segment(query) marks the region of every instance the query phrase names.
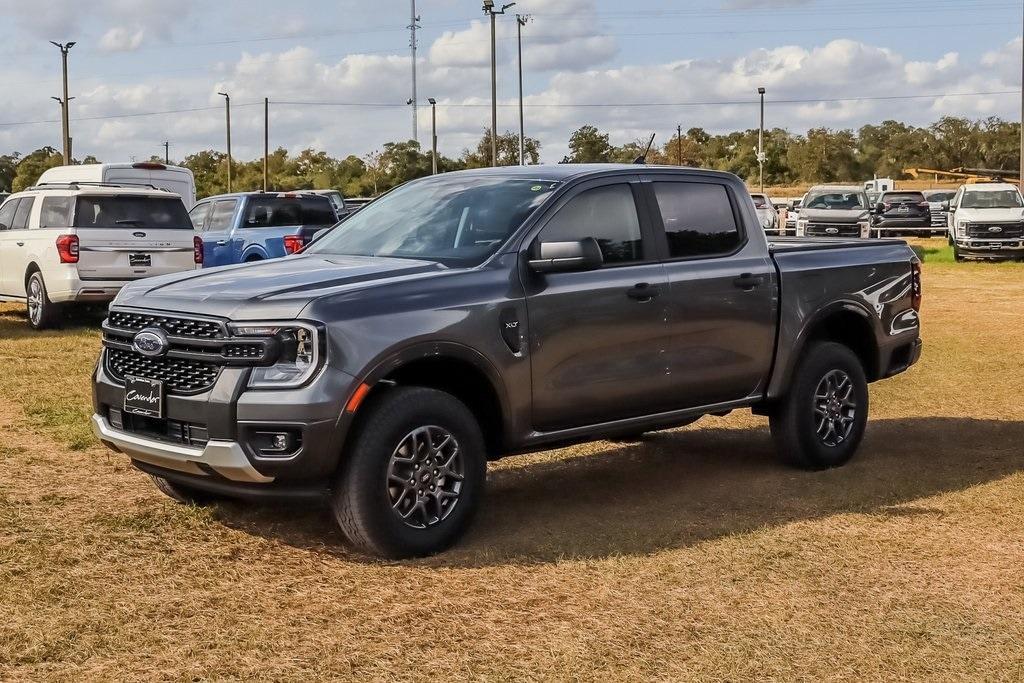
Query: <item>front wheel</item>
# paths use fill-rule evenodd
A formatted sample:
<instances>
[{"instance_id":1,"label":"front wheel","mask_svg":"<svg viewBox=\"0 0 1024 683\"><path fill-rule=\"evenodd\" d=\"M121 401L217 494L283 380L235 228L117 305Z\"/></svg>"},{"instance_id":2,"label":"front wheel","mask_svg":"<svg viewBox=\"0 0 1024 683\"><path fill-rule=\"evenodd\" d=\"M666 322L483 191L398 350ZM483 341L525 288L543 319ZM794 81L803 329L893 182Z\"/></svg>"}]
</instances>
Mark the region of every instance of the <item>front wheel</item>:
<instances>
[{"instance_id":1,"label":"front wheel","mask_svg":"<svg viewBox=\"0 0 1024 683\"><path fill-rule=\"evenodd\" d=\"M26 286L26 310L28 322L33 329L40 330L51 328L56 326L59 316L59 305L51 302L48 296L44 281L41 273L37 271L31 274Z\"/></svg>"},{"instance_id":2,"label":"front wheel","mask_svg":"<svg viewBox=\"0 0 1024 683\"><path fill-rule=\"evenodd\" d=\"M846 346L832 342L818 342L811 346L796 371L789 392L770 414L770 427L780 458L786 462L805 469L824 469L843 465L853 456L864 435L868 411L868 391L866 378L859 358Z\"/></svg>"},{"instance_id":3,"label":"front wheel","mask_svg":"<svg viewBox=\"0 0 1024 683\"><path fill-rule=\"evenodd\" d=\"M216 494L171 481L161 476L150 474L151 479L157 489L178 503L186 505L204 506L215 502L221 498Z\"/></svg>"},{"instance_id":4,"label":"front wheel","mask_svg":"<svg viewBox=\"0 0 1024 683\"><path fill-rule=\"evenodd\" d=\"M396 559L428 555L444 550L459 539L474 517L483 495L486 473L486 451L481 429L471 411L460 401L448 393L424 387L391 387L364 408L367 412L350 449L345 453L346 463L332 494L332 506L336 521L348 540L358 549L369 554Z\"/></svg>"},{"instance_id":5,"label":"front wheel","mask_svg":"<svg viewBox=\"0 0 1024 683\"><path fill-rule=\"evenodd\" d=\"M958 247L955 244L953 247L953 253L955 262L964 262L965 260L964 256L961 253Z\"/></svg>"}]
</instances>

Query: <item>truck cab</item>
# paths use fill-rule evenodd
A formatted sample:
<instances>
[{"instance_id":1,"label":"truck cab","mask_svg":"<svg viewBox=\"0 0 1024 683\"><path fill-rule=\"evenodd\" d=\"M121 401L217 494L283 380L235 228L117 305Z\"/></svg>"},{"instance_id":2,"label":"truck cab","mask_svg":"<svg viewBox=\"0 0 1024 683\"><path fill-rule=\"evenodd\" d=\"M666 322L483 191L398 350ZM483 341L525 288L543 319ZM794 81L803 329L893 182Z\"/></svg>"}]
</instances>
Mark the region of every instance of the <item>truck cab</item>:
<instances>
[{"instance_id":1,"label":"truck cab","mask_svg":"<svg viewBox=\"0 0 1024 683\"><path fill-rule=\"evenodd\" d=\"M288 192L274 193L250 192L214 196L202 200L188 213L203 243L204 267L219 266L278 258L299 251L318 233L333 226L339 218L330 197L304 192Z\"/></svg>"},{"instance_id":2,"label":"truck cab","mask_svg":"<svg viewBox=\"0 0 1024 683\"><path fill-rule=\"evenodd\" d=\"M1024 258L1024 199L1016 185L1005 183L978 183L961 185L952 201L942 204L948 215L948 238L953 247L955 260L960 261L970 258L978 258L1003 260Z\"/></svg>"}]
</instances>

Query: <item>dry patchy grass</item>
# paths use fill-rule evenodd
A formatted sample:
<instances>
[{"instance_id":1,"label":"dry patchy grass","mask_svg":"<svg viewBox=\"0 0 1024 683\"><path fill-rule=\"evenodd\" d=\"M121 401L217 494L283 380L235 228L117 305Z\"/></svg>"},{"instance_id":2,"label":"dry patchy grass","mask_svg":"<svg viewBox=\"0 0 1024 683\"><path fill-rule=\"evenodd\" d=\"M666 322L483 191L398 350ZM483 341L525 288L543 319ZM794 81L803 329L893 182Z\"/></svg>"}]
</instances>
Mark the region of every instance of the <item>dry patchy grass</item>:
<instances>
[{"instance_id":1,"label":"dry patchy grass","mask_svg":"<svg viewBox=\"0 0 1024 683\"><path fill-rule=\"evenodd\" d=\"M43 335L30 334L12 307L0 309L0 646L0 679L425 679L922 679L1020 680L1024 675L1024 405L1021 388L1024 365L1024 266L925 263L925 357L910 373L872 386L873 418L860 457L843 469L812 474L776 465L764 421L745 412L654 435L643 444L626 447L603 442L502 461L489 470L489 501L469 538L451 553L419 562L378 563L349 555L324 510L224 504L207 510L177 506L158 494L123 458L97 448L87 439L88 379L99 336L87 326Z\"/></svg>"}]
</instances>

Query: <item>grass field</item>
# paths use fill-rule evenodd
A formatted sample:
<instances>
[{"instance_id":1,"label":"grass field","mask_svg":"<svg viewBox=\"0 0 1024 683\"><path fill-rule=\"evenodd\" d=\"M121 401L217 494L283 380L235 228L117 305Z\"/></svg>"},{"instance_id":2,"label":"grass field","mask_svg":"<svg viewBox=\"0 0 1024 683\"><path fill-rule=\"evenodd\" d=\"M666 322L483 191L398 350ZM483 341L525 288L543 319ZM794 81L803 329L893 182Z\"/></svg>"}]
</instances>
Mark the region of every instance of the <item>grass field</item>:
<instances>
[{"instance_id":1,"label":"grass field","mask_svg":"<svg viewBox=\"0 0 1024 683\"><path fill-rule=\"evenodd\" d=\"M872 418L861 454L844 469L814 474L776 465L764 420L744 412L653 435L640 445L599 443L505 460L490 468L488 502L468 539L449 554L416 562L380 563L350 555L324 510L227 504L205 509L176 506L122 458L96 447L87 430L89 373L98 349L98 333L85 324L58 332L30 333L17 307L0 308L0 680L384 679L667 680L1022 680L1024 665L1024 265L944 264L938 239L917 246L938 251L925 261L924 358L911 372L872 386Z\"/></svg>"}]
</instances>

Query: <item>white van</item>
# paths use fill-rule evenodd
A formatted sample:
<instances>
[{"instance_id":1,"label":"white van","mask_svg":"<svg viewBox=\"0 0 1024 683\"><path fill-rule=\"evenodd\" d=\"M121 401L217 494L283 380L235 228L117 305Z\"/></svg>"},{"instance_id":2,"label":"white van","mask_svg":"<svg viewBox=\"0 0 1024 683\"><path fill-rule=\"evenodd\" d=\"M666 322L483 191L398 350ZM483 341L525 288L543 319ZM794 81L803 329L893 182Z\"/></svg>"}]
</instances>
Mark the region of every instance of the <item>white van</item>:
<instances>
[{"instance_id":1,"label":"white van","mask_svg":"<svg viewBox=\"0 0 1024 683\"><path fill-rule=\"evenodd\" d=\"M107 163L59 166L46 170L40 177L36 185L70 183L99 183L129 185L137 185L143 188L149 186L178 194L188 211L196 204L196 191L193 173L190 169L153 162L141 162L139 163Z\"/></svg>"}]
</instances>

